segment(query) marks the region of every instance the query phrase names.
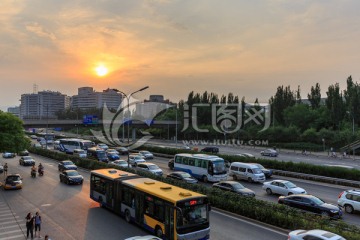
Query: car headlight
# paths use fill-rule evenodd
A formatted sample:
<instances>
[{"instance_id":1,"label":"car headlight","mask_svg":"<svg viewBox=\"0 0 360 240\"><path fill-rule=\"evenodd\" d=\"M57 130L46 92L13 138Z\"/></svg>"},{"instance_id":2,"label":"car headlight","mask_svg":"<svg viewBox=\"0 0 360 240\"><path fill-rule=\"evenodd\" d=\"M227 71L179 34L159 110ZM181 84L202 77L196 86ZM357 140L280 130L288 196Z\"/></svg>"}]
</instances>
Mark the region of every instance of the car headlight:
<instances>
[{"instance_id":1,"label":"car headlight","mask_svg":"<svg viewBox=\"0 0 360 240\"><path fill-rule=\"evenodd\" d=\"M339 210L330 210L330 212L335 213L339 212L337 211Z\"/></svg>"}]
</instances>

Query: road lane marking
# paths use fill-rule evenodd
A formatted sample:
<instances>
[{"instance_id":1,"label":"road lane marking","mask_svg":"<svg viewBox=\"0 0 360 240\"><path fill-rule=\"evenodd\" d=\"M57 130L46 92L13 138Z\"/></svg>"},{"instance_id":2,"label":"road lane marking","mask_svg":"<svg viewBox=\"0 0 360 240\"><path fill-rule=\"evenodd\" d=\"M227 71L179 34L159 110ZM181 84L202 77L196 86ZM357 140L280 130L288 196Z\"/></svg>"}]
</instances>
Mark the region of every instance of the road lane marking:
<instances>
[{"instance_id":1,"label":"road lane marking","mask_svg":"<svg viewBox=\"0 0 360 240\"><path fill-rule=\"evenodd\" d=\"M211 211L221 215L231 218L238 221L243 222L250 225L261 228L265 230L270 231L274 233L280 234L281 235L287 237L288 235L283 233L283 232L278 231L264 226L262 226L259 224L254 223L240 218L229 215L226 214L215 210L213 210Z\"/></svg>"},{"instance_id":2,"label":"road lane marking","mask_svg":"<svg viewBox=\"0 0 360 240\"><path fill-rule=\"evenodd\" d=\"M4 238L0 238L0 240L7 240L11 239L22 238L23 240L24 236L25 235L17 235L15 236L8 237L10 236L8 236Z\"/></svg>"}]
</instances>

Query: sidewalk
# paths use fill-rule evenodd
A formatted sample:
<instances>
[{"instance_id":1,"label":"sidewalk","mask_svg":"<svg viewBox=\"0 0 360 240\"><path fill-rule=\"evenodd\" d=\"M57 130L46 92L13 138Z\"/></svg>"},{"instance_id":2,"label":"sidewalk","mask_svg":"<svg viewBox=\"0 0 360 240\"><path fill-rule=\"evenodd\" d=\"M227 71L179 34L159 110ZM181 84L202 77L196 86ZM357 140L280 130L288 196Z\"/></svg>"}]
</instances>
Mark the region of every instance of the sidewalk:
<instances>
[{"instance_id":1,"label":"sidewalk","mask_svg":"<svg viewBox=\"0 0 360 240\"><path fill-rule=\"evenodd\" d=\"M25 226L25 219L23 219L16 215L11 209L7 203L4 197L4 191L2 187L0 182L0 240L22 240L26 239L26 232L23 232L23 230L20 226ZM24 231L26 231L25 228Z\"/></svg>"}]
</instances>

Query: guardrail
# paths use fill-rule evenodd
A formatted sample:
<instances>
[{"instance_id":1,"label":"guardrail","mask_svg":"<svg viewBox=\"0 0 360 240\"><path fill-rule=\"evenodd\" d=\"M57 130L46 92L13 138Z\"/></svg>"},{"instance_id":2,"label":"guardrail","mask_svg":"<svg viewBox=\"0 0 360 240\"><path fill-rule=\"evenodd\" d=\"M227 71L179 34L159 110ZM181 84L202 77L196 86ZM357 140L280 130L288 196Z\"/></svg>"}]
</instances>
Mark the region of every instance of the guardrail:
<instances>
[{"instance_id":1,"label":"guardrail","mask_svg":"<svg viewBox=\"0 0 360 240\"><path fill-rule=\"evenodd\" d=\"M346 186L355 187L359 188L360 186L360 181L356 181L344 179L327 177L318 175L307 174L301 173L278 170L273 169L273 174L283 176L292 177L296 178L309 180L322 182Z\"/></svg>"}]
</instances>

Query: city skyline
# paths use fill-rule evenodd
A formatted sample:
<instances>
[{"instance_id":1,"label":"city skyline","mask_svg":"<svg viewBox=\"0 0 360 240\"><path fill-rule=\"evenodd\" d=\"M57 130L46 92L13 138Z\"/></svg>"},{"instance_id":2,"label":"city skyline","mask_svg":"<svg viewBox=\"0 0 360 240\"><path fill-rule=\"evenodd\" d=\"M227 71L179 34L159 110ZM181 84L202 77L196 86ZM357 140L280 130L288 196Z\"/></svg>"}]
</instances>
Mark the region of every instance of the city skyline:
<instances>
[{"instance_id":1,"label":"city skyline","mask_svg":"<svg viewBox=\"0 0 360 240\"><path fill-rule=\"evenodd\" d=\"M139 100L153 94L164 95L174 102L187 98L188 92L214 92L220 95L231 92L251 103L258 97L260 102L266 102L275 93L278 86L289 84L294 91L300 84L302 97L305 99L311 88L319 81L324 98L328 86L339 81L342 91L345 87L347 77L352 74L354 81L359 81L358 67L360 47L357 42L360 37L360 17L357 12L360 6L360 2L354 0L336 1L285 1L281 0L247 1L230 0L226 1L207 0L191 1L152 0L144 1L84 1L80 0L46 1L7 1L1 4L0 16L2 31L0 35L0 109L6 111L7 107L18 106L21 94L32 93L33 84L38 84L39 91L46 90L57 91L70 96L75 95L78 87L91 86L98 90L113 88L129 93L145 86L151 87L136 96Z\"/></svg>"}]
</instances>

